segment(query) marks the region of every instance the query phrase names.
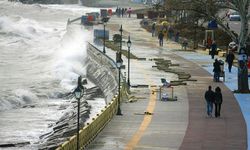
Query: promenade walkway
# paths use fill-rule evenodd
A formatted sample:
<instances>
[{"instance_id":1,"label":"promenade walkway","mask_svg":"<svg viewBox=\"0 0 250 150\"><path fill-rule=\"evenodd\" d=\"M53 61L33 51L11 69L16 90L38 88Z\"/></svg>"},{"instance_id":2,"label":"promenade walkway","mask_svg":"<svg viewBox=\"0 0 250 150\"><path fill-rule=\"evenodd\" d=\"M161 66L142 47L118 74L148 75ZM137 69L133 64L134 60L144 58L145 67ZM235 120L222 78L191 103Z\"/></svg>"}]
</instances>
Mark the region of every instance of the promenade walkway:
<instances>
[{"instance_id":1,"label":"promenade walkway","mask_svg":"<svg viewBox=\"0 0 250 150\"><path fill-rule=\"evenodd\" d=\"M157 38L150 36L152 35L140 27L139 20L132 18L118 18L112 17L107 27L110 31L110 34L119 33L119 28L122 23L125 37L131 35L132 46L131 51L133 54L141 58L146 58L146 60L131 60L131 66L130 81L132 85L149 85L149 88L137 87L139 88L131 88L131 95L135 97L137 101L130 103L123 102L121 108L123 116L115 116L88 148L91 150L136 150L174 150L178 149L187 150L243 150L247 149L247 134L245 122L239 106L232 92L222 82L218 83L213 82L212 75L201 67L203 65L211 65L212 60L202 59L191 59L197 57L194 52L183 52L179 51L180 45L170 41L164 43L164 47L159 47ZM178 101L170 102L160 101L158 93L154 92L161 84L160 78L165 78L169 81L177 78L176 74L167 73L153 68L154 61L149 60L153 58L162 58L170 60L175 64L180 64L175 68L191 74L192 78L198 81L188 81L186 86L178 86L174 87L174 94L178 97ZM206 116L206 107L204 98L204 94L209 84L214 88L217 86L221 87L224 99L220 118L210 118ZM107 48L107 54L111 57L115 58L115 52ZM152 115L143 115L147 110ZM185 59L184 56L190 55L190 60ZM127 64L127 60L123 56L124 64ZM126 68L122 73L126 72Z\"/></svg>"}]
</instances>

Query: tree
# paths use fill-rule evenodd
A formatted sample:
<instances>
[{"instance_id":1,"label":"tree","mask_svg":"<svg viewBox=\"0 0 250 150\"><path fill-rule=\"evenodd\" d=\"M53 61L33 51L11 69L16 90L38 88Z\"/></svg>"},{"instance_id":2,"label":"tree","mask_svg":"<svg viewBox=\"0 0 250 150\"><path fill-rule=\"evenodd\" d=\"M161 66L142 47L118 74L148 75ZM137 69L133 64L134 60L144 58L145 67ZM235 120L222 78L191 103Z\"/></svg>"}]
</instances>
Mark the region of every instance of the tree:
<instances>
[{"instance_id":1,"label":"tree","mask_svg":"<svg viewBox=\"0 0 250 150\"><path fill-rule=\"evenodd\" d=\"M215 20L221 29L223 29L232 39L232 40L237 42L239 46L238 45L238 50L239 54L243 48L247 54L250 54L250 49L246 49L246 44L248 37L249 39L250 32L248 29L248 23L250 19L249 8L249 6L250 0L168 0L165 6L166 6L167 9L178 10L183 10L191 12L195 12L199 14L200 16L200 20L208 21ZM243 63L239 61L238 74L238 92L243 93L249 92L248 77L248 72L247 65L246 61ZM238 35L233 31L228 28L228 19L226 15L226 12L230 9L239 12L239 14L241 18L241 27L240 34Z\"/></svg>"}]
</instances>

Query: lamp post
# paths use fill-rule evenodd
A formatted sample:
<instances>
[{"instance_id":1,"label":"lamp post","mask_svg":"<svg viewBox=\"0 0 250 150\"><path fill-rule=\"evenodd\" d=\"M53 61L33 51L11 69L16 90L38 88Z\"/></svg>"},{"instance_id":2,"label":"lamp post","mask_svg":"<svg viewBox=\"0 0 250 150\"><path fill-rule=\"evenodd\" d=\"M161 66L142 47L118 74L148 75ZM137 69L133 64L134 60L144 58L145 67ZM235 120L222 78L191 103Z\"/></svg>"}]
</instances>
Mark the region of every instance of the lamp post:
<instances>
[{"instance_id":1,"label":"lamp post","mask_svg":"<svg viewBox=\"0 0 250 150\"><path fill-rule=\"evenodd\" d=\"M119 31L120 31L120 37L121 35L120 42L120 53L122 50L122 35L123 29L121 24Z\"/></svg>"},{"instance_id":2,"label":"lamp post","mask_svg":"<svg viewBox=\"0 0 250 150\"><path fill-rule=\"evenodd\" d=\"M108 17L103 17L102 20L104 27L104 32L103 36L104 34L103 40L104 44L103 42L103 53L105 54L106 53L105 46L106 35L106 31L105 28L109 19Z\"/></svg>"},{"instance_id":3,"label":"lamp post","mask_svg":"<svg viewBox=\"0 0 250 150\"><path fill-rule=\"evenodd\" d=\"M105 46L106 34L105 27L107 24L108 23L104 21L103 23L104 27L104 39L103 43L104 41L103 48L103 53L105 54L106 53Z\"/></svg>"},{"instance_id":4,"label":"lamp post","mask_svg":"<svg viewBox=\"0 0 250 150\"><path fill-rule=\"evenodd\" d=\"M79 122L80 116L80 100L82 97L84 92L84 88L81 83L81 79L82 79L80 75L78 79L78 84L76 89L74 91L74 95L78 102L77 109L77 150L79 150L79 130L80 126Z\"/></svg>"},{"instance_id":5,"label":"lamp post","mask_svg":"<svg viewBox=\"0 0 250 150\"><path fill-rule=\"evenodd\" d=\"M123 33L122 24L120 28L121 29L119 29L121 37L120 38L120 48L119 52L116 53L116 62L118 70L118 107L116 116L117 115L122 115L120 105L120 78L121 72L122 60L121 56L122 57L121 53L122 47L122 31Z\"/></svg>"},{"instance_id":6,"label":"lamp post","mask_svg":"<svg viewBox=\"0 0 250 150\"><path fill-rule=\"evenodd\" d=\"M130 40L130 35L129 35L127 43L128 51L128 78L127 82L129 89L130 87L130 48L132 44L132 42Z\"/></svg>"},{"instance_id":7,"label":"lamp post","mask_svg":"<svg viewBox=\"0 0 250 150\"><path fill-rule=\"evenodd\" d=\"M118 103L117 114L115 115L122 115L120 105L120 82L121 68L122 65L121 52L117 52L116 55L116 63L118 70Z\"/></svg>"}]
</instances>

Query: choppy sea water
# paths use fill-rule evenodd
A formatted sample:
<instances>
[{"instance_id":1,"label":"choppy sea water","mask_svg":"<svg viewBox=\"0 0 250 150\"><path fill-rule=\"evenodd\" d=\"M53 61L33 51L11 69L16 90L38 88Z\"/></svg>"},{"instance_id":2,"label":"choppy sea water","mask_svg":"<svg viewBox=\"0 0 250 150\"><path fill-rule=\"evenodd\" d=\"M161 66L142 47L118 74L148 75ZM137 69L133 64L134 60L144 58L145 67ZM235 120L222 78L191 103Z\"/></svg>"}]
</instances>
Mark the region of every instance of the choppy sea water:
<instances>
[{"instance_id":1,"label":"choppy sea water","mask_svg":"<svg viewBox=\"0 0 250 150\"><path fill-rule=\"evenodd\" d=\"M27 141L32 144L21 148L7 148L10 149L35 149L35 145L39 140L39 136L45 133L49 130L49 125L53 123L64 114L65 110L60 108L69 105L69 101L61 96L75 88L76 82L79 75L85 76L86 42L89 38L89 31L77 24L67 26L68 17L74 19L88 12L98 11L98 8L89 8L78 5L42 5L36 4L30 5L26 5L19 3L8 2L7 0L0 0L0 92L0 144L25 142Z\"/></svg>"}]
</instances>

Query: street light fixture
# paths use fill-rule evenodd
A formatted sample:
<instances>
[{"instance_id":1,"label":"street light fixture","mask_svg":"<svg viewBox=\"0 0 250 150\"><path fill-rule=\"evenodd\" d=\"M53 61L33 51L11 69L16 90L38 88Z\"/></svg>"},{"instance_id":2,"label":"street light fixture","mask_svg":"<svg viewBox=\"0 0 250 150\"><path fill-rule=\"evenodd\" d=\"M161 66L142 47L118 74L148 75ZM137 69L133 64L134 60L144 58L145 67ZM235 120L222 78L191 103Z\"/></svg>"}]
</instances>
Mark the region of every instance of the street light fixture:
<instances>
[{"instance_id":1,"label":"street light fixture","mask_svg":"<svg viewBox=\"0 0 250 150\"><path fill-rule=\"evenodd\" d=\"M130 40L130 35L129 35L127 43L128 51L128 78L127 82L129 89L130 87L130 48L132 44L132 42Z\"/></svg>"},{"instance_id":2,"label":"street light fixture","mask_svg":"<svg viewBox=\"0 0 250 150\"><path fill-rule=\"evenodd\" d=\"M77 109L77 150L79 150L79 131L80 125L79 121L80 117L80 99L82 98L84 91L84 87L82 85L82 78L80 75L78 78L78 84L75 90L74 91L74 95L78 102Z\"/></svg>"}]
</instances>

